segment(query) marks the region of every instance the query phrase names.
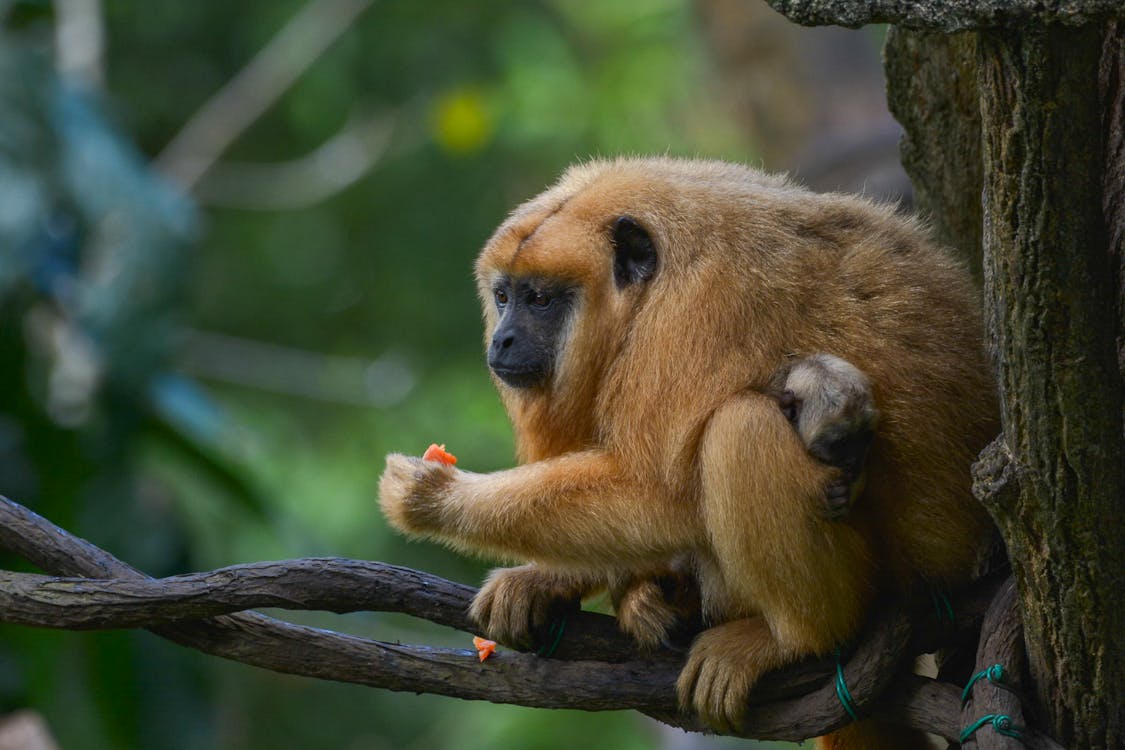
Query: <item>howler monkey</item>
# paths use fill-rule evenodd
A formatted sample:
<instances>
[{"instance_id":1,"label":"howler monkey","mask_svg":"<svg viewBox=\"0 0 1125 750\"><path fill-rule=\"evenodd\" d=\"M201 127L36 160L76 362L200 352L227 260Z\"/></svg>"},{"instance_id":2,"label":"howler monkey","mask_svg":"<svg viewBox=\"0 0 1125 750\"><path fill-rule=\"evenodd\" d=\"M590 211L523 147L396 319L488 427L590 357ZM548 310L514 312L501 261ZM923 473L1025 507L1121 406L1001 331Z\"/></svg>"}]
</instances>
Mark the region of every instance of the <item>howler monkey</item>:
<instances>
[{"instance_id":1,"label":"howler monkey","mask_svg":"<svg viewBox=\"0 0 1125 750\"><path fill-rule=\"evenodd\" d=\"M812 194L776 176L726 163L655 158L589 162L569 169L555 186L516 209L487 243L476 264L490 366L515 429L520 467L481 475L392 453L380 482L380 507L396 528L465 549L529 561L529 565L496 576L480 593L473 612L493 632L523 629L538 599L566 595L567 583L630 576L688 559L709 628L695 637L678 684L681 703L718 728L739 727L750 688L762 673L808 654L824 654L855 636L877 591L901 594L921 585L951 586L969 580L988 538L988 519L970 494L969 463L998 429L996 400L983 351L977 292L960 262L930 242L915 222L856 197ZM805 356L831 351L866 375L881 417L871 443L862 498L841 521L824 517L824 492L837 470L811 456L771 392L775 370L792 353ZM823 739L834 747L917 747L919 736L866 720Z\"/></svg>"},{"instance_id":2,"label":"howler monkey","mask_svg":"<svg viewBox=\"0 0 1125 750\"><path fill-rule=\"evenodd\" d=\"M473 606L474 617L489 635L506 643L530 646L548 637L549 627L569 610L576 609L582 599L608 588L621 628L645 648L681 645L682 639L697 634L702 622L700 590L690 555L681 555L664 564L635 570L579 570L535 565L493 571ZM840 471L825 489L823 513L828 518L843 518L861 489L863 467L877 417L868 380L856 367L834 356L822 353L784 364L774 375L770 390L806 445L817 457Z\"/></svg>"}]
</instances>

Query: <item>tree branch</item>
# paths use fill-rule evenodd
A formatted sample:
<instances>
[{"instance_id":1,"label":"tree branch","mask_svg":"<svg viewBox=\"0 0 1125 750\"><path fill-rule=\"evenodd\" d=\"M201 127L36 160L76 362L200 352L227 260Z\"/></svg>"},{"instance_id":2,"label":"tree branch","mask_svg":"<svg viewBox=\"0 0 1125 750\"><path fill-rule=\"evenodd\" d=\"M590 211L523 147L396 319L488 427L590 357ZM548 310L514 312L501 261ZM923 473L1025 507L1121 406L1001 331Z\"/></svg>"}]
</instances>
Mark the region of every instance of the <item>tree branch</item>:
<instances>
[{"instance_id":1,"label":"tree branch","mask_svg":"<svg viewBox=\"0 0 1125 750\"><path fill-rule=\"evenodd\" d=\"M197 201L204 206L266 211L295 210L315 205L348 188L369 173L386 153L393 128L393 117L384 114L351 117L342 129L304 156L284 162L262 163L219 161L213 164L195 185L194 194Z\"/></svg>"},{"instance_id":2,"label":"tree branch","mask_svg":"<svg viewBox=\"0 0 1125 750\"><path fill-rule=\"evenodd\" d=\"M890 23L917 30L939 31L949 33L968 30L1001 27L1012 29L1030 25L1060 24L1073 26L1125 16L1122 0L767 0L772 7L793 22L807 26L836 25L853 28L875 23Z\"/></svg>"},{"instance_id":3,"label":"tree branch","mask_svg":"<svg viewBox=\"0 0 1125 750\"><path fill-rule=\"evenodd\" d=\"M320 55L372 4L373 0L310 0L244 68L198 110L157 157L155 163L156 169L190 191L227 147L273 104Z\"/></svg>"},{"instance_id":4,"label":"tree branch","mask_svg":"<svg viewBox=\"0 0 1125 750\"><path fill-rule=\"evenodd\" d=\"M155 580L9 500L0 497L0 548L17 554L57 577L7 572L0 574L0 620L36 626L74 628L145 627L186 647L276 671L390 689L539 707L596 710L637 709L678 727L701 732L702 726L677 711L674 687L683 656L670 651L644 656L618 631L612 618L588 612L572 617L555 659L504 651L481 665L473 651L397 645L290 624L255 613L226 614L254 606L351 611L366 609L402 612L460 629L473 629L465 611L475 589L411 570L378 563L326 558L240 565L214 571ZM955 738L959 724L958 688L911 675L895 676L912 655L973 634L998 582L985 579L957 598L958 627L952 630L917 610L893 606L881 608L844 666L845 679L861 711ZM849 721L835 693L835 661L812 659L768 675L753 692L744 736L766 739L800 740L839 728Z\"/></svg>"},{"instance_id":5,"label":"tree branch","mask_svg":"<svg viewBox=\"0 0 1125 750\"><path fill-rule=\"evenodd\" d=\"M986 678L974 680L961 710L961 723L963 727L971 727L984 716L1007 716L1020 734L1018 738L996 731L992 726L982 726L973 736L977 744L977 750L1017 750L1022 747L1038 750L1063 750L1052 739L1027 726L1021 697L1026 667L1018 597L1014 578L1009 578L997 591L982 623L982 636L978 648L974 674L989 674ZM997 665L1001 666L1001 673L987 673Z\"/></svg>"}]
</instances>

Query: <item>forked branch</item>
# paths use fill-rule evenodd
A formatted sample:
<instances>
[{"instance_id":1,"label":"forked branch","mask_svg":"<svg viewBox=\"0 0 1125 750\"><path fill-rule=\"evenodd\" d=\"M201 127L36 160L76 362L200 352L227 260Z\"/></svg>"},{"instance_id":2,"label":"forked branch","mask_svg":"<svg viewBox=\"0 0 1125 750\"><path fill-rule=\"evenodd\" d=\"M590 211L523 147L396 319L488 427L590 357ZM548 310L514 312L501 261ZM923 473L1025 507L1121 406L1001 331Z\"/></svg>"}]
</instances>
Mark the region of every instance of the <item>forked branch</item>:
<instances>
[{"instance_id":1,"label":"forked branch","mask_svg":"<svg viewBox=\"0 0 1125 750\"><path fill-rule=\"evenodd\" d=\"M16 503L0 497L0 549L19 555L50 575L0 572L0 620L32 626L72 629L144 627L161 636L203 652L281 672L397 690L539 707L593 710L637 709L683 729L701 731L702 727L676 709L674 686L683 655L670 651L643 655L617 630L613 618L583 611L570 619L557 653L550 659L513 651L499 652L482 665L472 651L399 645L295 625L245 610L254 607L340 611L398 611L469 632L474 628L466 613L475 589L416 571L373 562L323 558L239 565L204 573L152 579L90 543L73 536ZM906 673L911 656L951 643L972 639L1000 581L991 578L962 593L956 600L957 624L940 623L927 603L928 611L889 606L879 611L843 666L845 680L860 711L955 738L960 730L960 688ZM746 721L746 737L797 740L830 732L850 721L836 694L834 660L809 660L766 676L754 692Z\"/></svg>"}]
</instances>

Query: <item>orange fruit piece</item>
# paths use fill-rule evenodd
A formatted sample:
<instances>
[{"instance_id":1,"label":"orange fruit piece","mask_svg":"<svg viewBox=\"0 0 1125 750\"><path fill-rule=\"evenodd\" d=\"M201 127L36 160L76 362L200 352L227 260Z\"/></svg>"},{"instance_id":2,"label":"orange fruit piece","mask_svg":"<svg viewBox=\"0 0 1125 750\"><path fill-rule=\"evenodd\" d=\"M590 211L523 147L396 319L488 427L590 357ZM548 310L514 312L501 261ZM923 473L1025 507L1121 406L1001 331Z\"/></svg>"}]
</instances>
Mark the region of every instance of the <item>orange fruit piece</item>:
<instances>
[{"instance_id":1,"label":"orange fruit piece","mask_svg":"<svg viewBox=\"0 0 1125 750\"><path fill-rule=\"evenodd\" d=\"M452 454L445 451L445 445L431 444L422 456L423 460L436 461L446 465L454 465L457 461L456 457Z\"/></svg>"},{"instance_id":2,"label":"orange fruit piece","mask_svg":"<svg viewBox=\"0 0 1125 750\"><path fill-rule=\"evenodd\" d=\"M485 639L478 636L473 636L473 645L477 650L480 662L485 661L495 650L497 645L495 641Z\"/></svg>"}]
</instances>

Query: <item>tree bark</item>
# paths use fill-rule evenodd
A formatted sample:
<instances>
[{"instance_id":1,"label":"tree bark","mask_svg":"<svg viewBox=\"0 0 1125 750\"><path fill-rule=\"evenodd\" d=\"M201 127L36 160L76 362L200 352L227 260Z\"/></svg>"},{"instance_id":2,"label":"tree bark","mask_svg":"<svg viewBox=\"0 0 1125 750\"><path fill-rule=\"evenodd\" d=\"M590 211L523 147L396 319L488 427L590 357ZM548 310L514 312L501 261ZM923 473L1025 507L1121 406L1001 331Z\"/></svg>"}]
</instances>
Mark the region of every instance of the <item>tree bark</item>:
<instances>
[{"instance_id":1,"label":"tree bark","mask_svg":"<svg viewBox=\"0 0 1125 750\"><path fill-rule=\"evenodd\" d=\"M1105 215L1111 270L1117 279L1117 351L1119 372L1125 383L1125 21L1114 21L1107 26L1103 44L1099 81L1105 155L1105 168L1103 182L1103 208ZM1121 419L1125 425L1125 410Z\"/></svg>"},{"instance_id":2,"label":"tree bark","mask_svg":"<svg viewBox=\"0 0 1125 750\"><path fill-rule=\"evenodd\" d=\"M884 54L889 110L904 128L901 144L901 161L914 186L915 210L928 221L937 241L956 250L965 259L977 280L981 278L981 194L982 178L980 110L977 76L976 33L968 32L952 35L891 27L886 38Z\"/></svg>"},{"instance_id":3,"label":"tree bark","mask_svg":"<svg viewBox=\"0 0 1125 750\"><path fill-rule=\"evenodd\" d=\"M154 580L13 502L0 497L0 549L19 555L56 576L0 572L0 620L44 627L147 627L156 634L207 653L280 672L391 689L539 707L596 710L636 709L689 731L703 729L693 717L677 712L673 686L684 656L676 653L638 654L607 616L581 612L569 618L562 644L551 659L505 650L481 665L472 651L391 644L287 623L240 609L253 605L352 611L362 608L401 611L457 628L471 627L465 611L474 590L423 573L377 563L326 558L241 565L208 572ZM957 625L936 618L929 602L907 609L893 604L880 610L841 668L859 711L954 738L959 730L958 687L904 672L911 656L974 637L999 581L983 580L956 596ZM810 659L767 675L754 689L745 719L745 737L799 740L829 732L850 721L835 692L836 662L831 659ZM607 653L615 662L598 660Z\"/></svg>"},{"instance_id":4,"label":"tree bark","mask_svg":"<svg viewBox=\"0 0 1125 750\"><path fill-rule=\"evenodd\" d=\"M974 675L962 696L961 726L968 728L981 725L972 735L977 744L976 750L1018 750L1025 745L1025 737L1029 732L1023 713L1020 694L1025 666L1021 624L1015 582L1010 578L1000 589L982 624L982 632L977 651ZM1003 717L1009 730L1020 736L992 730L997 727L983 720L988 717Z\"/></svg>"},{"instance_id":5,"label":"tree bark","mask_svg":"<svg viewBox=\"0 0 1125 750\"><path fill-rule=\"evenodd\" d=\"M768 0L771 6L792 21L806 26L837 25L854 28L873 23L891 23L905 28L949 33L982 28L1011 28L1050 25L1080 26L1119 17L1122 13L1121 0Z\"/></svg>"},{"instance_id":6,"label":"tree bark","mask_svg":"<svg viewBox=\"0 0 1125 750\"><path fill-rule=\"evenodd\" d=\"M1099 70L1105 27L1089 26L1073 29L1054 27L1031 31L988 31L980 33L979 56L983 132L986 311L1000 388L1005 444L1019 488L1009 502L988 503L1007 545L1021 596L1025 635L1036 706L1062 741L1073 748L1118 747L1123 740L1122 715L1125 705L1125 614L1120 594L1125 568L1125 548L1118 537L1125 524L1125 472L1121 380L1116 351L1118 275L1109 252L1103 204L1106 156Z\"/></svg>"}]
</instances>

